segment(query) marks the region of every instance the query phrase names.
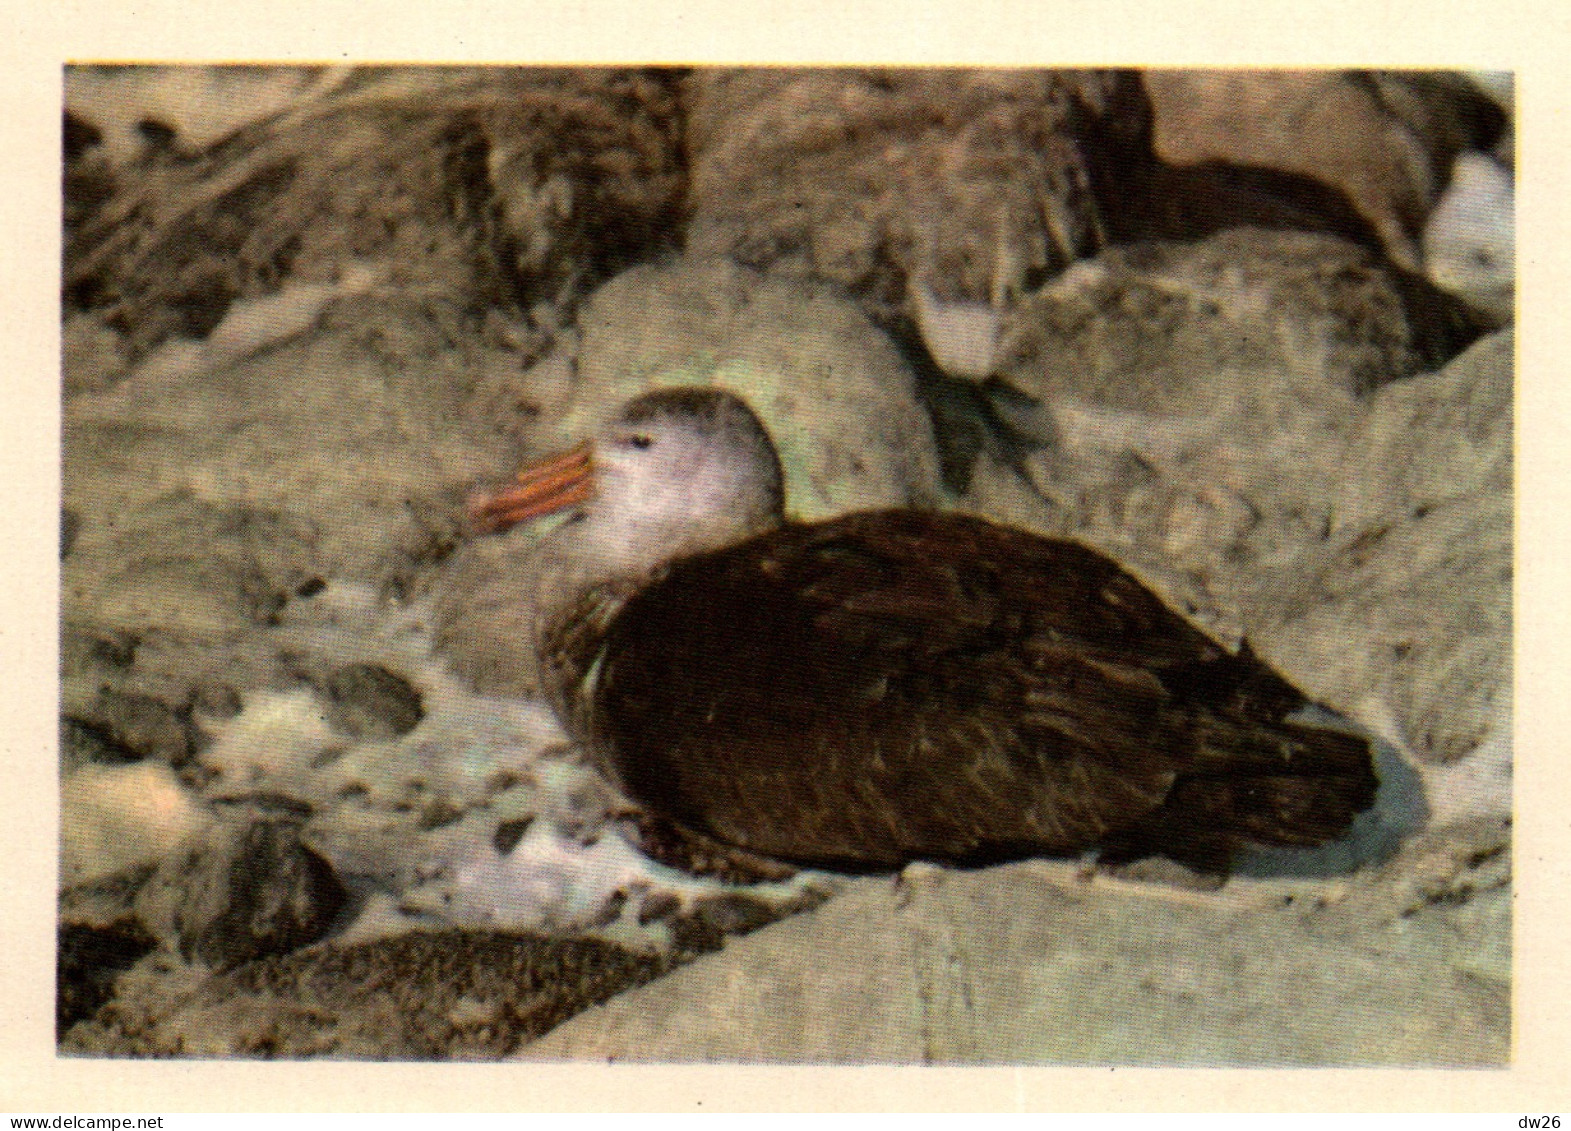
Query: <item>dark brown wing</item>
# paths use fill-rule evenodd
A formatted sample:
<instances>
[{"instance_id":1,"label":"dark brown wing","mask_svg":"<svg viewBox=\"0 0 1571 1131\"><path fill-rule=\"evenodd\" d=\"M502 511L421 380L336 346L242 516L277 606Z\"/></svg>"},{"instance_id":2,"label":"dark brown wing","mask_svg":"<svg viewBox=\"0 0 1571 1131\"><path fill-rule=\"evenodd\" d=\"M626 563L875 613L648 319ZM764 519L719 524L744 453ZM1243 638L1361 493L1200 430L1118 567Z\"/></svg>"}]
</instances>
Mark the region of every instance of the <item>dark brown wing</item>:
<instances>
[{"instance_id":1,"label":"dark brown wing","mask_svg":"<svg viewBox=\"0 0 1571 1131\"><path fill-rule=\"evenodd\" d=\"M1115 564L1077 544L1043 539L970 517L879 511L780 531L677 564L626 604L608 632L592 695L593 743L632 797L690 827L765 855L819 865L883 868L917 858L979 860L1022 853L1074 853L1154 814L1192 762L1185 700L1238 697L1237 660L1172 613ZM1259 693L1298 698L1280 681Z\"/></svg>"}]
</instances>

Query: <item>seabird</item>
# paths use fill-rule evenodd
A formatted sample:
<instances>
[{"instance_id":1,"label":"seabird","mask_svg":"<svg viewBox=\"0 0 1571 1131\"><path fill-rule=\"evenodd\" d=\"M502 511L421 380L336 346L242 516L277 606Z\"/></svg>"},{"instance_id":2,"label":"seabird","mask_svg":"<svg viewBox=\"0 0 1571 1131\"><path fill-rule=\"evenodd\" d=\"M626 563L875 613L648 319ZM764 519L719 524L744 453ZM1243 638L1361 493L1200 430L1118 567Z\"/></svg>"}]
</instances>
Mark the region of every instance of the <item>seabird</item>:
<instances>
[{"instance_id":1,"label":"seabird","mask_svg":"<svg viewBox=\"0 0 1571 1131\"><path fill-rule=\"evenodd\" d=\"M1092 851L1109 864L1159 854L1204 871L1225 873L1235 852L1247 844L1314 846L1339 838L1375 797L1376 779L1364 738L1295 720L1307 699L1247 650L1231 653L1173 612L1121 567L1091 548L955 513L878 509L805 525L784 519L781 465L767 432L740 398L712 388L679 388L637 396L588 444L523 472L509 488L472 499L469 515L476 532L496 531L564 508L575 513L553 536L569 543L584 584L541 619L539 647L548 694L600 769L636 804L696 837L774 861L848 871L890 871L917 859L968 865L1036 855L1074 856Z\"/></svg>"}]
</instances>

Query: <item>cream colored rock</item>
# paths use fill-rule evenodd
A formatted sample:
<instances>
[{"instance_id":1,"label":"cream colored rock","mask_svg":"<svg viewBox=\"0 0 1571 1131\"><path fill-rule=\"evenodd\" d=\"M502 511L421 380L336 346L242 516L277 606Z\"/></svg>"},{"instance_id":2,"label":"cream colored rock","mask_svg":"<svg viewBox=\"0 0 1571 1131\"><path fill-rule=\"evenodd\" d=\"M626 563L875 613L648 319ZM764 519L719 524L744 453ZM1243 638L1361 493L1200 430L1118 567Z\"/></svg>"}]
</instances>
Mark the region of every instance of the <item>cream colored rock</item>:
<instances>
[{"instance_id":1,"label":"cream colored rock","mask_svg":"<svg viewBox=\"0 0 1571 1131\"><path fill-rule=\"evenodd\" d=\"M1465 153L1456 160L1448 186L1429 218L1423 233L1424 271L1436 285L1462 297L1502 325L1510 322L1514 315L1514 185L1511 172L1492 157L1479 153Z\"/></svg>"},{"instance_id":2,"label":"cream colored rock","mask_svg":"<svg viewBox=\"0 0 1571 1131\"><path fill-rule=\"evenodd\" d=\"M782 458L790 516L809 521L863 508L931 504L939 495L938 462L928 419L916 395L914 379L891 342L848 300L826 287L769 278L716 259L633 269L608 283L589 299L581 318L583 336L572 399L559 427L562 443L576 442L590 425L638 393L664 385L712 384L740 395L763 421Z\"/></svg>"},{"instance_id":3,"label":"cream colored rock","mask_svg":"<svg viewBox=\"0 0 1571 1131\"><path fill-rule=\"evenodd\" d=\"M68 887L106 877L138 866L157 863L184 839L205 827L211 820L198 798L183 785L167 765L151 760L123 766L84 765L65 779L61 787L61 887Z\"/></svg>"}]
</instances>

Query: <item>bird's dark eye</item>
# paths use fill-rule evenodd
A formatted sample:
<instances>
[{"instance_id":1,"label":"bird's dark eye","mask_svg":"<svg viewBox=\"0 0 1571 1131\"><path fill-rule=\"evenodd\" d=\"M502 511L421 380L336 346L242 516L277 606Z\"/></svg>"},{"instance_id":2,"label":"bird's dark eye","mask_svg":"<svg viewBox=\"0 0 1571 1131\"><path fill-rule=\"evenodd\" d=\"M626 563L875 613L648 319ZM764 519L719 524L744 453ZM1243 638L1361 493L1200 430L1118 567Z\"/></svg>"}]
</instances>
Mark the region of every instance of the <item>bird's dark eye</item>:
<instances>
[{"instance_id":1,"label":"bird's dark eye","mask_svg":"<svg viewBox=\"0 0 1571 1131\"><path fill-rule=\"evenodd\" d=\"M646 434L634 434L628 437L628 442L634 447L638 449L646 449L652 446L653 442L653 438Z\"/></svg>"}]
</instances>

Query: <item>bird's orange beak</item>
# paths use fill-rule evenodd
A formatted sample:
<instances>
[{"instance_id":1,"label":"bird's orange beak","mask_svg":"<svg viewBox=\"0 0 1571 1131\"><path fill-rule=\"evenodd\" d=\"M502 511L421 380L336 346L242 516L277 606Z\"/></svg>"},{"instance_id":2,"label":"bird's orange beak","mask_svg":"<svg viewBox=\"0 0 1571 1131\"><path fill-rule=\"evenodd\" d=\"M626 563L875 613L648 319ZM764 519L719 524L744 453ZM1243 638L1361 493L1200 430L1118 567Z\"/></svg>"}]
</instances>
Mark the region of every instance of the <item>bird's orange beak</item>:
<instances>
[{"instance_id":1,"label":"bird's orange beak","mask_svg":"<svg viewBox=\"0 0 1571 1131\"><path fill-rule=\"evenodd\" d=\"M593 493L593 466L591 445L586 442L562 454L525 468L516 475L516 483L495 492L479 493L471 497L466 507L471 528L477 533L499 532L524 522L587 501Z\"/></svg>"}]
</instances>

